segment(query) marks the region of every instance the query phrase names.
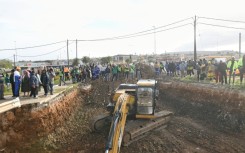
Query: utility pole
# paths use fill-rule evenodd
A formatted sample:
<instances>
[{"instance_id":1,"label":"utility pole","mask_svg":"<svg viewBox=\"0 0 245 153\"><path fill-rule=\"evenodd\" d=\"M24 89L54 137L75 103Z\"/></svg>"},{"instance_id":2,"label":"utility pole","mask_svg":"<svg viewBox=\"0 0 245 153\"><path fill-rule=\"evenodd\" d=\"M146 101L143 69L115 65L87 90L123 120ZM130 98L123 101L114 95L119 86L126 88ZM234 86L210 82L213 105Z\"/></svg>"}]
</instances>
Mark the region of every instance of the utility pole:
<instances>
[{"instance_id":1,"label":"utility pole","mask_svg":"<svg viewBox=\"0 0 245 153\"><path fill-rule=\"evenodd\" d=\"M153 26L154 30L154 53L156 56L156 35L155 26Z\"/></svg>"},{"instance_id":2,"label":"utility pole","mask_svg":"<svg viewBox=\"0 0 245 153\"><path fill-rule=\"evenodd\" d=\"M14 68L16 65L15 58L15 54L13 55L14 61Z\"/></svg>"},{"instance_id":3,"label":"utility pole","mask_svg":"<svg viewBox=\"0 0 245 153\"><path fill-rule=\"evenodd\" d=\"M76 59L78 59L78 57L77 52L78 54L77 49L77 38L76 40Z\"/></svg>"},{"instance_id":4,"label":"utility pole","mask_svg":"<svg viewBox=\"0 0 245 153\"><path fill-rule=\"evenodd\" d=\"M67 39L67 55L68 67L69 69L69 54L68 45L69 41Z\"/></svg>"},{"instance_id":5,"label":"utility pole","mask_svg":"<svg viewBox=\"0 0 245 153\"><path fill-rule=\"evenodd\" d=\"M15 45L15 58L17 62L17 52L16 45L16 41L14 41Z\"/></svg>"},{"instance_id":6,"label":"utility pole","mask_svg":"<svg viewBox=\"0 0 245 153\"><path fill-rule=\"evenodd\" d=\"M241 33L239 33L239 60L241 57Z\"/></svg>"},{"instance_id":7,"label":"utility pole","mask_svg":"<svg viewBox=\"0 0 245 153\"><path fill-rule=\"evenodd\" d=\"M194 22L194 58L195 64L197 59L196 46L196 17L195 15Z\"/></svg>"}]
</instances>

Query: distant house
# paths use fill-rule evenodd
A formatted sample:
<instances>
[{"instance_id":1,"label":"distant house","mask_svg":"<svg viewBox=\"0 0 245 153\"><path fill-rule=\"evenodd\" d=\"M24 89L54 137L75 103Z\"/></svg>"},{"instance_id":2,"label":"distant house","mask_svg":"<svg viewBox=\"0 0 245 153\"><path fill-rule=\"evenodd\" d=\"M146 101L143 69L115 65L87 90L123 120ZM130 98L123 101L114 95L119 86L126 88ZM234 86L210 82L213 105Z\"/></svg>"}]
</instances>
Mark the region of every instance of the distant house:
<instances>
[{"instance_id":1,"label":"distant house","mask_svg":"<svg viewBox=\"0 0 245 153\"><path fill-rule=\"evenodd\" d=\"M112 59L114 63L126 63L127 58L128 59L131 59L132 62L136 62L138 58L138 56L136 55L125 55L120 54L113 56Z\"/></svg>"}]
</instances>

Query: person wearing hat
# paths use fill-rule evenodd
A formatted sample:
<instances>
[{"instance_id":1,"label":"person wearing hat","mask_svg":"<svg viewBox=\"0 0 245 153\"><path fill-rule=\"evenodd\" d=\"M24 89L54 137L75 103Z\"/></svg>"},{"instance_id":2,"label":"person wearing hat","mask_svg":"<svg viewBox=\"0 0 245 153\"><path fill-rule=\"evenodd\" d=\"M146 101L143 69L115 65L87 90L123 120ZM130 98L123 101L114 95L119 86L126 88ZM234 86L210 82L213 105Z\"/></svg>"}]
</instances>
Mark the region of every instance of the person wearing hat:
<instances>
[{"instance_id":1,"label":"person wearing hat","mask_svg":"<svg viewBox=\"0 0 245 153\"><path fill-rule=\"evenodd\" d=\"M238 69L238 64L236 60L235 62L235 57L232 57L231 60L230 59L227 65L227 68L229 72L229 83L230 85L231 75L233 78L233 83L234 85L235 78L235 74L237 67Z\"/></svg>"},{"instance_id":2,"label":"person wearing hat","mask_svg":"<svg viewBox=\"0 0 245 153\"><path fill-rule=\"evenodd\" d=\"M17 67L15 71L14 72L14 86L15 84L14 91L14 97L19 97L19 94L21 82L21 76L19 70L20 72L20 67Z\"/></svg>"}]
</instances>

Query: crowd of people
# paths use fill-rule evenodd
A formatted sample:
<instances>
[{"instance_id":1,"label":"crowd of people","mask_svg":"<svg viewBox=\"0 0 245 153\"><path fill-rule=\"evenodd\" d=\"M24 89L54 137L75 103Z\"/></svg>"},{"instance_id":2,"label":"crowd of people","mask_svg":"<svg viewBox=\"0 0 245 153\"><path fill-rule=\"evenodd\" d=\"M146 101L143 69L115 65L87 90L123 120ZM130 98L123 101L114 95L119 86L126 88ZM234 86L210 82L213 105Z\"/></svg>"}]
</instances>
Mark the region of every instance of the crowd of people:
<instances>
[{"instance_id":1,"label":"crowd of people","mask_svg":"<svg viewBox=\"0 0 245 153\"><path fill-rule=\"evenodd\" d=\"M235 79L237 75L240 76L240 84L242 84L243 80L243 76L245 72L245 54L244 56L237 61L236 61L234 57L233 57L227 61L220 60L218 61L214 59L211 60L201 59L196 62L195 62L191 60L187 61L173 62L166 62L164 65L161 61L160 63L156 62L155 61L154 67L156 75L161 75L159 74L164 73L170 76L176 76L180 77L191 76L195 75L197 80L197 81L206 80L211 80L209 81L215 80L216 83L226 84L230 83L234 84L235 83Z\"/></svg>"},{"instance_id":2,"label":"crowd of people","mask_svg":"<svg viewBox=\"0 0 245 153\"><path fill-rule=\"evenodd\" d=\"M66 71L63 67L59 73L60 79L60 85L65 80L73 79L72 80L72 82L87 82L88 80L92 80L101 79L104 81L114 81L118 80L118 79L127 81L137 79L135 78L140 79L142 75L141 72L141 64L136 64L132 63L132 64L97 64L81 65L80 67L74 66L76 67L71 68Z\"/></svg>"},{"instance_id":3,"label":"crowd of people","mask_svg":"<svg viewBox=\"0 0 245 153\"><path fill-rule=\"evenodd\" d=\"M107 82L112 81L121 80L126 82L136 80L142 79L142 70L144 67L144 65L140 63L122 64L109 64L91 64L72 67L61 67L57 69L50 67L48 68L46 67L34 69L35 68L22 70L18 66L11 70L11 74L6 73L5 77L3 73L0 77L4 77L4 80L7 90L12 89L12 97L19 97L19 91L23 92L23 97L30 96L28 97L38 98L38 93L41 89L43 87L45 97L49 94L52 95L53 93L54 79L56 75L59 80L59 86L66 85L66 81L72 80L73 83L80 82L86 82L92 80L100 79ZM240 77L240 85L243 81L243 76L245 72L245 55L237 61L233 57L226 62L221 60L219 61L213 59L209 61L205 59L201 59L196 62L191 60L187 61L173 62L155 62L153 67L155 71L155 77L162 75L160 74L165 74L172 77L178 77L195 76L197 81L208 80L215 80L216 83L227 84L232 82L234 84L236 76L239 75ZM0 95L2 94L0 91Z\"/></svg>"},{"instance_id":4,"label":"crowd of people","mask_svg":"<svg viewBox=\"0 0 245 153\"><path fill-rule=\"evenodd\" d=\"M41 89L41 85L42 86L44 91L44 95L47 96L49 92L51 96L53 93L54 78L56 75L53 69L53 68L46 69L48 68L37 69L31 68L33 69L26 69L21 71L20 67L15 67L15 68L11 70L11 74L6 73L5 76L2 73L2 77L4 77L4 81L8 91L11 87L12 93L12 97L18 97L20 96L20 92L23 92L23 96L25 97L30 96L28 97L38 98L38 93Z\"/></svg>"}]
</instances>

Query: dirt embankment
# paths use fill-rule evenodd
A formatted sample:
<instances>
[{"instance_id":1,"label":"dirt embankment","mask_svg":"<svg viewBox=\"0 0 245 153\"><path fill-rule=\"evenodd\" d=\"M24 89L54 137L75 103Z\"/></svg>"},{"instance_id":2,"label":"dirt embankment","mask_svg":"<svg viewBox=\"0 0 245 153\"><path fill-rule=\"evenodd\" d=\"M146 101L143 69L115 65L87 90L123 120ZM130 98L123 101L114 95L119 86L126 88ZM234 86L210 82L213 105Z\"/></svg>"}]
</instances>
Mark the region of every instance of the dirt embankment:
<instances>
[{"instance_id":1,"label":"dirt embankment","mask_svg":"<svg viewBox=\"0 0 245 153\"><path fill-rule=\"evenodd\" d=\"M81 103L78 99L79 90L75 89L71 89L65 92L64 91L64 96L57 97L53 100L51 100L49 104L43 105L32 104L30 105L25 105L20 108L17 108L2 114L0 114L0 145L1 149L5 148L3 152L39 152L39 149L45 147L40 145L36 144L37 140L45 136L54 131L58 127L64 126L65 121L69 120L74 114L78 108Z\"/></svg>"},{"instance_id":2,"label":"dirt embankment","mask_svg":"<svg viewBox=\"0 0 245 153\"><path fill-rule=\"evenodd\" d=\"M235 132L245 132L245 93L241 91L237 90L231 89L217 85L204 84L194 83L187 83L174 82L170 83L164 83L160 84L160 93L161 99L164 99L164 104L174 110L177 115L186 115L190 116L195 119L201 120L213 125L216 128L220 130L230 132L228 131Z\"/></svg>"}]
</instances>

